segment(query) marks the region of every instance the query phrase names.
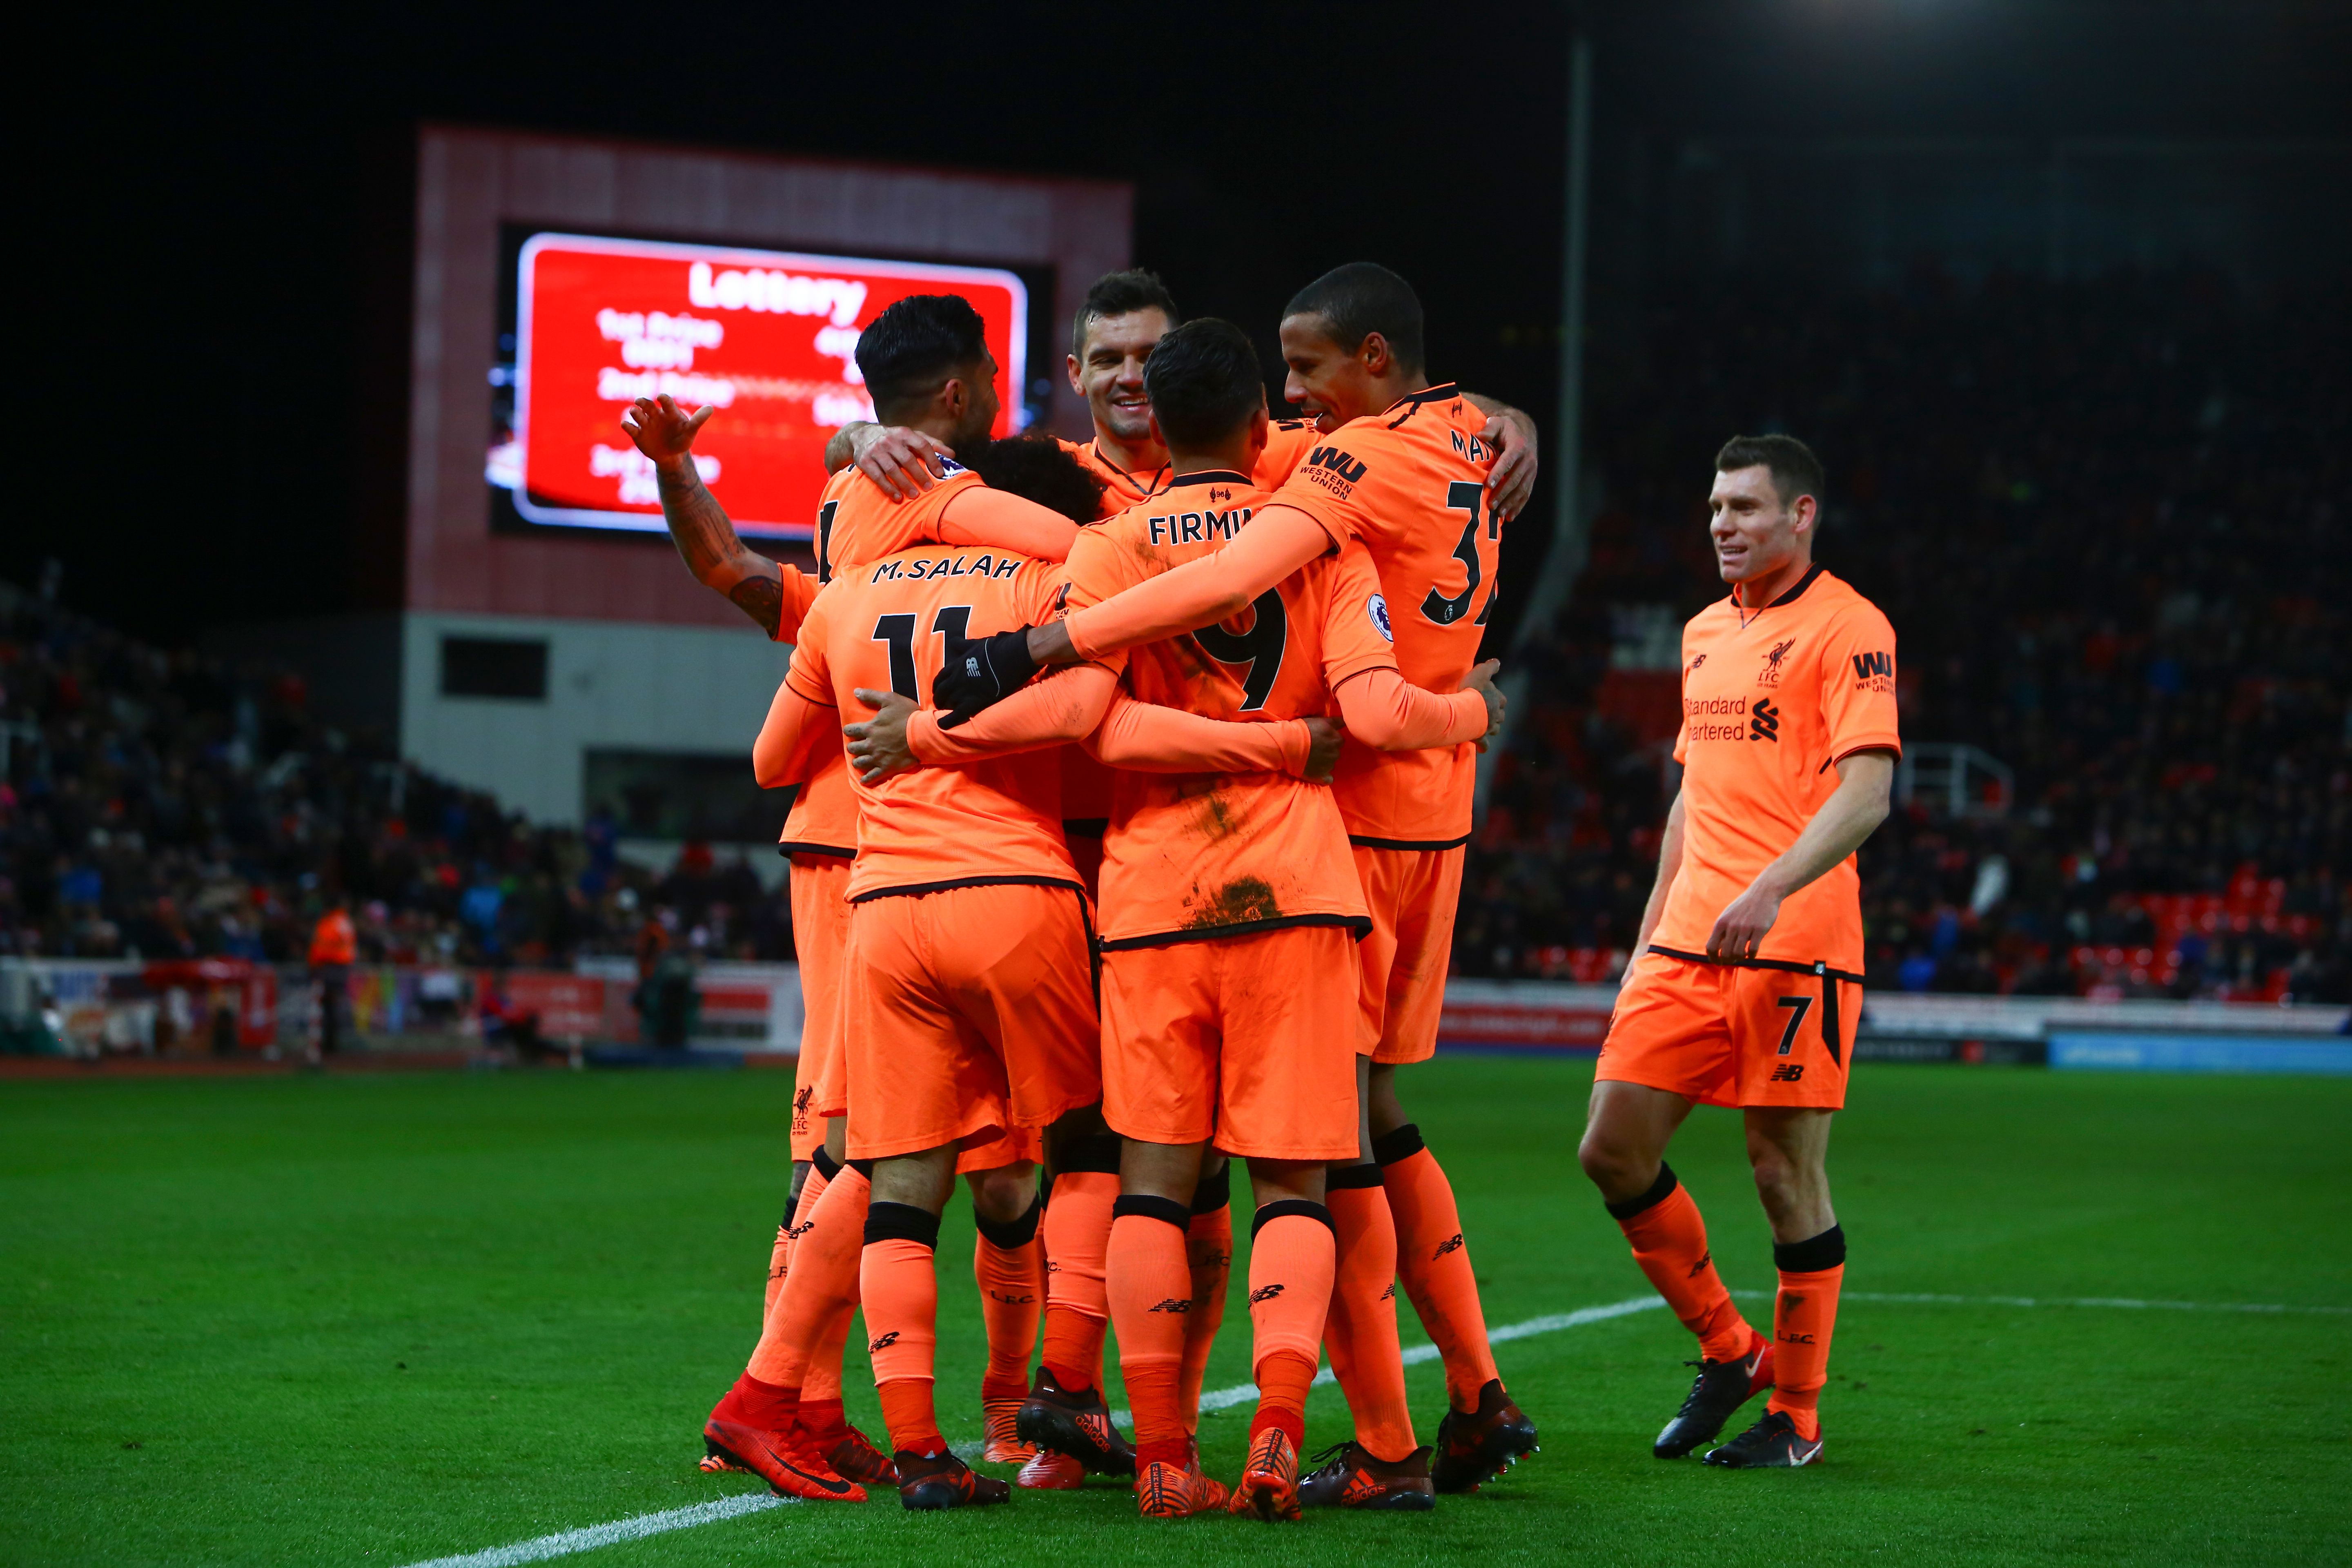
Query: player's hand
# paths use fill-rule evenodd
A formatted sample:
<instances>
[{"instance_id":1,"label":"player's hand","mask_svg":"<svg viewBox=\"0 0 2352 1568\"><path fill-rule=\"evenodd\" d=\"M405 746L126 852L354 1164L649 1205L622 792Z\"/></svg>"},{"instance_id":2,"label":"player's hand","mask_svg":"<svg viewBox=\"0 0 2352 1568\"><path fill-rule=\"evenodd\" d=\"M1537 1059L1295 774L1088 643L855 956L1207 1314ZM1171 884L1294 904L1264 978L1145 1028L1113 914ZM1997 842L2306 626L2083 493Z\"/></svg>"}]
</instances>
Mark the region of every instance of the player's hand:
<instances>
[{"instance_id":1,"label":"player's hand","mask_svg":"<svg viewBox=\"0 0 2352 1568\"><path fill-rule=\"evenodd\" d=\"M621 415L621 425L640 452L659 466L671 466L682 460L690 451L696 436L716 411L717 405L706 405L689 416L667 393L653 399L638 398Z\"/></svg>"},{"instance_id":2,"label":"player's hand","mask_svg":"<svg viewBox=\"0 0 2352 1568\"><path fill-rule=\"evenodd\" d=\"M871 785L897 773L912 771L920 765L907 742L907 727L918 706L913 700L897 693L860 689L855 689L856 699L877 710L874 720L845 725L845 749L850 764L857 770L862 783Z\"/></svg>"},{"instance_id":3,"label":"player's hand","mask_svg":"<svg viewBox=\"0 0 2352 1568\"><path fill-rule=\"evenodd\" d=\"M1776 921L1782 895L1765 885L1760 877L1722 910L1710 932L1706 951L1710 958L1727 961L1756 958L1764 938Z\"/></svg>"},{"instance_id":4,"label":"player's hand","mask_svg":"<svg viewBox=\"0 0 2352 1568\"><path fill-rule=\"evenodd\" d=\"M1462 681L1458 689L1477 691L1486 702L1488 721L1485 734L1475 742L1479 752L1486 752L1490 742L1500 733L1504 724L1507 699L1496 684L1495 678L1499 668L1500 659L1489 659L1475 666Z\"/></svg>"},{"instance_id":5,"label":"player's hand","mask_svg":"<svg viewBox=\"0 0 2352 1568\"><path fill-rule=\"evenodd\" d=\"M942 730L958 727L1011 694L1035 674L1038 667L1027 648L1028 627L1021 627L975 641L950 640L940 671L935 679L933 697Z\"/></svg>"},{"instance_id":6,"label":"player's hand","mask_svg":"<svg viewBox=\"0 0 2352 1568\"><path fill-rule=\"evenodd\" d=\"M1481 439L1496 449L1499 454L1490 470L1486 484L1490 514L1504 521L1518 516L1530 500L1538 471L1538 438L1534 421L1515 407L1492 415L1481 432Z\"/></svg>"},{"instance_id":7,"label":"player's hand","mask_svg":"<svg viewBox=\"0 0 2352 1568\"><path fill-rule=\"evenodd\" d=\"M1345 732L1340 726L1326 717L1310 715L1300 721L1307 726L1310 740L1310 746L1301 776L1307 782L1324 784L1330 783L1341 750Z\"/></svg>"},{"instance_id":8,"label":"player's hand","mask_svg":"<svg viewBox=\"0 0 2352 1568\"><path fill-rule=\"evenodd\" d=\"M945 473L938 459L955 456L951 447L920 432L904 427L868 425L850 436L852 460L856 468L896 500L912 500L939 482Z\"/></svg>"}]
</instances>

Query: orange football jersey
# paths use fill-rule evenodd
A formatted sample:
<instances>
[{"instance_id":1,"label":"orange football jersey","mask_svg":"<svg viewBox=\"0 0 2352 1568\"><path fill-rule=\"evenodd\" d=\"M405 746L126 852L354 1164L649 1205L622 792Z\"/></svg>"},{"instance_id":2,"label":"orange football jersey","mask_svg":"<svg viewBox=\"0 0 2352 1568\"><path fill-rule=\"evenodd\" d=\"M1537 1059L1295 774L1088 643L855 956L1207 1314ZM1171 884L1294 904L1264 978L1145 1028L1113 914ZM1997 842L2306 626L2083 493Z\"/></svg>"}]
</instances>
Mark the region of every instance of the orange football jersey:
<instances>
[{"instance_id":1,"label":"orange football jersey","mask_svg":"<svg viewBox=\"0 0 2352 1568\"><path fill-rule=\"evenodd\" d=\"M817 584L821 587L841 565L866 563L937 534L946 503L964 489L982 483L977 475L949 462L949 477L911 500L897 502L852 464L832 476L821 494L816 522ZM784 826L779 852L853 856L856 853L857 805L844 754L836 745L799 789Z\"/></svg>"},{"instance_id":2,"label":"orange football jersey","mask_svg":"<svg viewBox=\"0 0 2352 1568\"><path fill-rule=\"evenodd\" d=\"M1200 774L1117 773L1101 875L1103 946L1113 949L1304 924L1370 926L1343 822L1330 789L1278 773ZM1352 675L1395 665L1379 581L1363 549L1355 547L1295 573L1234 620L1112 657L1135 699L1229 721L1277 721L1335 712L1334 687ZM1181 476L1150 500L1082 533L1068 562L1071 608L1099 602L1135 584L1216 550L1246 524L1267 495L1237 472Z\"/></svg>"},{"instance_id":3,"label":"orange football jersey","mask_svg":"<svg viewBox=\"0 0 2352 1568\"><path fill-rule=\"evenodd\" d=\"M1486 510L1485 483L1496 453L1478 437L1487 418L1449 384L1413 394L1377 416L1358 419L1319 437L1294 473L1265 503L1293 506L1315 518L1340 545L1360 540L1376 566L1392 616L1397 665L1404 680L1435 692L1452 692L1475 664L1496 592L1500 521ZM1436 848L1465 842L1471 829L1476 747L1468 742L1448 748L1384 752L1352 742L1344 748L1333 784L1353 841L1379 847Z\"/></svg>"},{"instance_id":4,"label":"orange football jersey","mask_svg":"<svg viewBox=\"0 0 2352 1568\"><path fill-rule=\"evenodd\" d=\"M1267 441L1252 472L1252 482L1257 489L1271 490L1280 488L1320 439L1315 420L1307 418L1273 419L1270 424Z\"/></svg>"},{"instance_id":5,"label":"orange football jersey","mask_svg":"<svg viewBox=\"0 0 2352 1568\"><path fill-rule=\"evenodd\" d=\"M1693 617L1684 632L1683 723L1674 755L1685 766L1683 855L1652 942L1678 955L1703 957L1716 920L1767 865L1787 850L1841 783L1833 764L1856 752L1881 748L1899 752L1893 628L1874 605L1817 564L1795 587L1764 608L1744 614L1728 596ZM1852 856L1784 900L1758 957L1780 963L1823 964L1858 978L1864 959L1856 861Z\"/></svg>"},{"instance_id":6,"label":"orange football jersey","mask_svg":"<svg viewBox=\"0 0 2352 1568\"><path fill-rule=\"evenodd\" d=\"M855 805L843 752L836 747L796 790L780 837L779 852L784 855L814 854L853 858L856 848ZM782 576L782 605L776 637L777 642L797 643L806 614L821 584L817 577L790 568Z\"/></svg>"},{"instance_id":7,"label":"orange football jersey","mask_svg":"<svg viewBox=\"0 0 2352 1568\"><path fill-rule=\"evenodd\" d=\"M1055 437L1061 448L1101 480L1105 486L1097 521L1113 516L1150 497L1165 485L1168 474L1166 464L1153 469L1133 472L1119 468L1100 451L1099 440L1077 443Z\"/></svg>"},{"instance_id":8,"label":"orange football jersey","mask_svg":"<svg viewBox=\"0 0 2352 1568\"><path fill-rule=\"evenodd\" d=\"M871 718L873 710L854 698L855 689L894 690L931 707L929 693L950 637L980 637L1044 621L1055 614L1066 578L1061 566L1006 552L928 543L836 573L807 614L786 680L800 696L837 710L845 722ZM921 768L868 786L850 776L857 807L857 858L847 889L852 902L886 894L1002 881L1081 887L1062 837L1058 757L1045 750L952 768Z\"/></svg>"}]
</instances>

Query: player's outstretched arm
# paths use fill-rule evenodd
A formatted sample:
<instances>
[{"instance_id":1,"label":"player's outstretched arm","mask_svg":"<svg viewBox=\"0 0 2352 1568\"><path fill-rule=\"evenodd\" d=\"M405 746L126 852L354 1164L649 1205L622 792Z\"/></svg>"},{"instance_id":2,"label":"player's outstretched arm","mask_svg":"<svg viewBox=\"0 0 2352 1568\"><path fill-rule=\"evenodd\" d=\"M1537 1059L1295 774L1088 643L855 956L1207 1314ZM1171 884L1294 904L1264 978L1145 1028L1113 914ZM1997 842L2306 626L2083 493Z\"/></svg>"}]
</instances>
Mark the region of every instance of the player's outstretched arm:
<instances>
[{"instance_id":1,"label":"player's outstretched arm","mask_svg":"<svg viewBox=\"0 0 2352 1568\"><path fill-rule=\"evenodd\" d=\"M1706 952L1710 957L1729 960L1753 958L1776 919L1781 901L1851 856L1887 816L1895 760L1894 752L1873 749L1850 754L1835 763L1841 782L1788 850L1760 871L1751 884L1722 911L1710 932Z\"/></svg>"},{"instance_id":2,"label":"player's outstretched arm","mask_svg":"<svg viewBox=\"0 0 2352 1568\"><path fill-rule=\"evenodd\" d=\"M876 719L844 726L847 754L868 784L922 764L950 765L1042 749L1083 739L1099 725L1117 689L1117 676L1099 666L1085 665L1042 680L967 724L952 730L942 729L935 713L898 694L857 689L857 698L877 709Z\"/></svg>"},{"instance_id":3,"label":"player's outstretched arm","mask_svg":"<svg viewBox=\"0 0 2352 1568\"><path fill-rule=\"evenodd\" d=\"M836 721L836 710L801 695L788 681L780 683L768 713L753 746L752 758L756 780L765 789L804 782L812 773Z\"/></svg>"},{"instance_id":4,"label":"player's outstretched arm","mask_svg":"<svg viewBox=\"0 0 2352 1568\"><path fill-rule=\"evenodd\" d=\"M1360 741L1384 751L1411 750L1476 742L1481 751L1501 727L1505 699L1493 681L1500 660L1488 660L1474 668L1456 692L1441 695L1410 684L1392 668L1380 667L1361 671L1342 681L1336 690L1347 732Z\"/></svg>"},{"instance_id":5,"label":"player's outstretched arm","mask_svg":"<svg viewBox=\"0 0 2352 1568\"><path fill-rule=\"evenodd\" d=\"M1486 480L1490 513L1507 521L1520 514L1530 499L1538 467L1537 426L1529 416L1498 399L1465 391L1464 399L1490 417L1479 435L1482 441L1495 447L1498 454Z\"/></svg>"},{"instance_id":6,"label":"player's outstretched arm","mask_svg":"<svg viewBox=\"0 0 2352 1568\"><path fill-rule=\"evenodd\" d=\"M722 509L702 481L691 454L693 439L717 409L708 405L689 416L666 393L656 399L637 399L622 416L621 424L639 451L654 462L666 524L683 560L698 581L730 600L774 641L794 641L801 618L814 595L816 584L795 568L782 566L745 548Z\"/></svg>"},{"instance_id":7,"label":"player's outstretched arm","mask_svg":"<svg viewBox=\"0 0 2352 1568\"><path fill-rule=\"evenodd\" d=\"M950 447L920 431L856 420L840 428L824 448L824 464L830 476L853 463L896 500L910 500L935 485L943 475L938 458L955 456Z\"/></svg>"},{"instance_id":8,"label":"player's outstretched arm","mask_svg":"<svg viewBox=\"0 0 2352 1568\"><path fill-rule=\"evenodd\" d=\"M1010 551L1032 559L1065 563L1079 532L1078 525L1064 515L1023 496L982 486L972 486L951 498L939 516L942 542L953 545Z\"/></svg>"},{"instance_id":9,"label":"player's outstretched arm","mask_svg":"<svg viewBox=\"0 0 2352 1568\"><path fill-rule=\"evenodd\" d=\"M1318 783L1328 782L1339 754L1343 731L1321 717L1268 722L1239 722L1216 720L1187 710L1140 701L1121 691L1117 695L1102 723L1084 742L1087 751L1107 765L1134 771L1173 773L1279 772Z\"/></svg>"}]
</instances>

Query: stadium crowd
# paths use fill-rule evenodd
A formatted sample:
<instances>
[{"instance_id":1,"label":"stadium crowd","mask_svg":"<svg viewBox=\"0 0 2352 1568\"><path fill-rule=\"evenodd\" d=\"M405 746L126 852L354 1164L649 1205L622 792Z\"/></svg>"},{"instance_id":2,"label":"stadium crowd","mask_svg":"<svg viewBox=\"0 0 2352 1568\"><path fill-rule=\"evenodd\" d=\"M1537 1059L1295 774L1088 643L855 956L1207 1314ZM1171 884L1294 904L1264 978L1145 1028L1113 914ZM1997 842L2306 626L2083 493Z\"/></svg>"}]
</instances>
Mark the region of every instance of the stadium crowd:
<instances>
[{"instance_id":1,"label":"stadium crowd","mask_svg":"<svg viewBox=\"0 0 2352 1568\"><path fill-rule=\"evenodd\" d=\"M1466 875L1455 966L1463 974L1605 979L1621 968L1653 877L1675 714L1676 627L1717 592L1706 532L1706 457L1728 432L1786 429L1805 437L1831 467L1822 559L1887 610L1898 631L1906 737L1973 745L2012 770L2014 788L1957 818L1916 797L1863 850L1872 985L1908 990L2352 999L2352 915L2338 875L2352 826L2346 519L2347 333L2341 307L2246 302L2211 277L2122 277L2060 286L2011 278L1966 287L1928 274L1870 296L1775 282L1680 292L1651 312L1629 372L1604 378L1589 444L1609 494L1571 602L1523 658L1532 707L1504 757ZM646 922L665 919L710 955L782 960L793 952L788 900L692 848L666 877L620 860L609 816L577 830L541 827L312 719L298 676L152 647L16 589L0 597L0 952L299 959L318 910L348 896L364 962L563 963L581 952L631 952Z\"/></svg>"},{"instance_id":2,"label":"stadium crowd","mask_svg":"<svg viewBox=\"0 0 2352 1568\"><path fill-rule=\"evenodd\" d=\"M1968 288L1923 273L1904 289L1866 296L1777 283L1686 292L1648 319L1639 373L1614 378L1590 441L1610 493L1573 599L1528 659L1536 708L1504 762L1468 875L1456 958L1464 973L1599 977L1621 964L1651 881L1676 712L1675 628L1717 593L1706 536L1707 456L1729 432L1787 429L1811 443L1831 470L1821 560L1883 606L1897 629L1906 741L1973 744L2014 772L2013 790L1976 792L1980 810L1955 817L1917 795L1861 851L1872 985L1916 990L2352 1000L2352 916L2339 871L2352 848L2352 633L2342 511L2352 491L2342 433L2352 412L2343 307L2303 300L2251 305L2210 276L2116 277L2061 286L2011 278Z\"/></svg>"},{"instance_id":3,"label":"stadium crowd","mask_svg":"<svg viewBox=\"0 0 2352 1568\"><path fill-rule=\"evenodd\" d=\"M310 716L301 679L287 671L149 647L21 591L0 586L0 731L7 748L0 778L0 953L154 960L216 956L300 963L320 912L340 899L350 902L361 963L566 963L578 952L633 953L647 921L676 928L677 940L711 957L788 959L793 952L788 901L740 864L721 865L692 845L665 876L619 858L613 820L600 812L581 830L534 826L494 801L399 762L377 741L342 733Z\"/></svg>"}]
</instances>

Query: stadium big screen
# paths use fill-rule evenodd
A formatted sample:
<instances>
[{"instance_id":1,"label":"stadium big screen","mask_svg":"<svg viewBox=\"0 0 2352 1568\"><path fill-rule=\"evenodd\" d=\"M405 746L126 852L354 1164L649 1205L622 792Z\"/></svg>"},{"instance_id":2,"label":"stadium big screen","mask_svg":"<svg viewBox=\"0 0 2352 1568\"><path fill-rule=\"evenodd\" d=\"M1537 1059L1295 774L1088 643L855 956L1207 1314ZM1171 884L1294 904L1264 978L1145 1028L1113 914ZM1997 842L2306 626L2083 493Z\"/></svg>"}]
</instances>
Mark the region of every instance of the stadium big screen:
<instances>
[{"instance_id":1,"label":"stadium big screen","mask_svg":"<svg viewBox=\"0 0 2352 1568\"><path fill-rule=\"evenodd\" d=\"M915 294L961 294L979 310L999 367L999 437L1025 425L1025 363L1029 351L1028 286L1009 270L540 232L519 237L512 311L491 380L499 387L487 479L511 498L514 525L656 531L663 528L653 468L622 432L619 416L634 398L667 393L686 407L715 405L719 410L695 442L705 481L743 533L807 540L824 477L823 447L843 425L874 416L854 355L862 328L895 300Z\"/></svg>"}]
</instances>

